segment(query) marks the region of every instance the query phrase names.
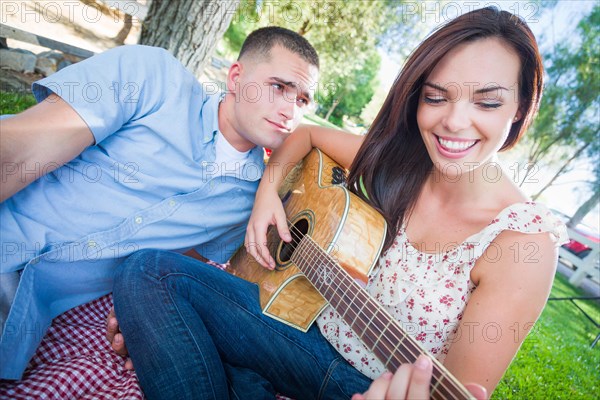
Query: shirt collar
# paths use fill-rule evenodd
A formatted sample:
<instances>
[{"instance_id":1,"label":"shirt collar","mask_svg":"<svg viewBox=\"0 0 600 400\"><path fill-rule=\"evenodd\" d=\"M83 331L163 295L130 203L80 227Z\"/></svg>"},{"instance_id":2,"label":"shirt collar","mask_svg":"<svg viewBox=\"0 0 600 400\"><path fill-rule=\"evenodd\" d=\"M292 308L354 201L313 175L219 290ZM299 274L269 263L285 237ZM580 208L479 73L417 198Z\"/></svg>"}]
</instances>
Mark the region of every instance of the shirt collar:
<instances>
[{"instance_id":1,"label":"shirt collar","mask_svg":"<svg viewBox=\"0 0 600 400\"><path fill-rule=\"evenodd\" d=\"M219 105L226 94L224 92L214 95L208 95L202 110L202 116L203 134L202 143L205 144L214 140L216 135L219 130L219 123L218 119Z\"/></svg>"},{"instance_id":2,"label":"shirt collar","mask_svg":"<svg viewBox=\"0 0 600 400\"><path fill-rule=\"evenodd\" d=\"M225 98L225 93L224 92L214 95L209 95L203 107L202 114L202 122L204 135L202 140L204 145L205 144L215 140L217 132L219 132L218 119L218 112L220 103ZM244 168L249 169L248 165L254 165L252 174L248 173L247 180L254 181L260 179L264 170L264 149L260 146L256 146L250 150L248 158L249 163Z\"/></svg>"}]
</instances>

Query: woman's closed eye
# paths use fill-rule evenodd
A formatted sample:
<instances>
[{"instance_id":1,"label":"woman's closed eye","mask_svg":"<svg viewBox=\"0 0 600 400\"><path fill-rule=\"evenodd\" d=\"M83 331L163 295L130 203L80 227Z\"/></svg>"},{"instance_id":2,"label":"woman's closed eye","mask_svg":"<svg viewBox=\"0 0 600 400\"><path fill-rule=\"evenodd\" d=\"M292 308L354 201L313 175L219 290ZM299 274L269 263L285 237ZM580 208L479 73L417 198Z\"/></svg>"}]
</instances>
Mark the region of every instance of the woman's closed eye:
<instances>
[{"instance_id":1,"label":"woman's closed eye","mask_svg":"<svg viewBox=\"0 0 600 400\"><path fill-rule=\"evenodd\" d=\"M485 109L496 109L502 106L502 103L496 102L477 102L476 104L481 107Z\"/></svg>"},{"instance_id":2,"label":"woman's closed eye","mask_svg":"<svg viewBox=\"0 0 600 400\"><path fill-rule=\"evenodd\" d=\"M445 101L446 99L442 97L436 96L424 96L423 101L428 104L439 104Z\"/></svg>"}]
</instances>

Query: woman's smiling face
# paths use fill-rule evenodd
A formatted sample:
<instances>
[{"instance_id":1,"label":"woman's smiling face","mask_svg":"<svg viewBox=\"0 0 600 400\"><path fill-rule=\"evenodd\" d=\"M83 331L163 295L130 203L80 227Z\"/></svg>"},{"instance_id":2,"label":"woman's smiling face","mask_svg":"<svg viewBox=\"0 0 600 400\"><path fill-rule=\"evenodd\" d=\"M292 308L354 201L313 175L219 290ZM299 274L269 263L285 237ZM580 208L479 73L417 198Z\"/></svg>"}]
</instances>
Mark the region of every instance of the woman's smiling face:
<instances>
[{"instance_id":1,"label":"woman's smiling face","mask_svg":"<svg viewBox=\"0 0 600 400\"><path fill-rule=\"evenodd\" d=\"M490 161L505 142L513 123L521 117L519 113L518 83L521 65L519 57L508 45L496 38L486 38L460 45L443 57L427 78L421 92L417 114L417 122L426 147L434 166L445 175L464 174Z\"/></svg>"}]
</instances>

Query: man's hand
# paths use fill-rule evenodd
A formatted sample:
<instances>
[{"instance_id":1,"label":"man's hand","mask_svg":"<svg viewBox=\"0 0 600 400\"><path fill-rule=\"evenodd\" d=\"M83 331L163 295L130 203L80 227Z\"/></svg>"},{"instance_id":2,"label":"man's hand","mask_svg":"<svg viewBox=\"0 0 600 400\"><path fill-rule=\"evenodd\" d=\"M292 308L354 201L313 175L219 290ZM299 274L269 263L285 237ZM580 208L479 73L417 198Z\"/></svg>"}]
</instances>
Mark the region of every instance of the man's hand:
<instances>
[{"instance_id":1,"label":"man's hand","mask_svg":"<svg viewBox=\"0 0 600 400\"><path fill-rule=\"evenodd\" d=\"M128 354L123 335L120 332L118 322L115 314L114 307L112 307L107 317L107 326L106 337L111 344L111 346L116 353L122 356L127 356ZM131 359L128 357L125 363L125 368L129 370L133 370L133 364Z\"/></svg>"},{"instance_id":2,"label":"man's hand","mask_svg":"<svg viewBox=\"0 0 600 400\"><path fill-rule=\"evenodd\" d=\"M285 242L290 242L292 238L287 225L286 215L281 201L276 191L263 190L259 190L256 195L255 202L248 225L244 242L247 252L257 260L262 266L271 270L275 269L275 262L269 253L267 245L267 230L270 225L276 225L280 236Z\"/></svg>"}]
</instances>

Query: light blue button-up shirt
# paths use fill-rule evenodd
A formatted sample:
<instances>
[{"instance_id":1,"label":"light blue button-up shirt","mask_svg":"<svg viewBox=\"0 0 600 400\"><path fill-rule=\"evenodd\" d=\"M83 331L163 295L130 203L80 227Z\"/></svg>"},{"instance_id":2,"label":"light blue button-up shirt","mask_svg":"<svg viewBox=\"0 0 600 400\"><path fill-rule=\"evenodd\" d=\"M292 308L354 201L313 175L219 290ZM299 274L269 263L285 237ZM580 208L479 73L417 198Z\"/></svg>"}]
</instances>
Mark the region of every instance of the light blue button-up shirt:
<instances>
[{"instance_id":1,"label":"light blue button-up shirt","mask_svg":"<svg viewBox=\"0 0 600 400\"><path fill-rule=\"evenodd\" d=\"M114 268L127 256L138 249L152 248L184 251L193 248L206 257L224 263L241 244L257 187L264 168L262 148L253 148L248 161L237 174L228 173L215 163L215 137L218 131L218 106L222 96L201 85L176 59L163 49L141 46L122 46L71 66L34 84L33 93L40 102L53 92L69 103L88 125L96 142L72 161L42 177L0 205L1 273L22 270L21 280L0 341L0 379L19 379L53 318L69 309L110 292ZM37 165L42 171L50 166Z\"/></svg>"}]
</instances>

